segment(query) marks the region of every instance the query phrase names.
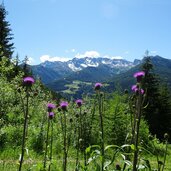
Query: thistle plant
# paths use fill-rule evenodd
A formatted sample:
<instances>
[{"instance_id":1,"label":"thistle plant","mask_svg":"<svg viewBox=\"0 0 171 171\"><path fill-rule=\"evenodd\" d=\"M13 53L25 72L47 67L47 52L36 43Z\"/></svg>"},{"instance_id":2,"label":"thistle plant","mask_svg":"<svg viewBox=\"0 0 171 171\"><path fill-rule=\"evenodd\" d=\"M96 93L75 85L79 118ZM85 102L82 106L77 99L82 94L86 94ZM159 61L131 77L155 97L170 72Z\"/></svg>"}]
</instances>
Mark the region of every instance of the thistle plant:
<instances>
[{"instance_id":1,"label":"thistle plant","mask_svg":"<svg viewBox=\"0 0 171 171\"><path fill-rule=\"evenodd\" d=\"M62 110L63 114L62 116L61 114L61 118L60 121L61 119L61 123L63 138L63 171L67 171L67 162L68 150L69 146L67 142L68 137L67 136L67 117L66 115L68 104L69 103L64 101L60 103L60 109Z\"/></svg>"},{"instance_id":2,"label":"thistle plant","mask_svg":"<svg viewBox=\"0 0 171 171\"><path fill-rule=\"evenodd\" d=\"M48 171L52 170L51 169L52 159L53 152L52 154L53 150L53 123L54 113L52 112L49 113L49 117L51 128L51 132L50 145L50 153L49 157L50 163L48 169Z\"/></svg>"},{"instance_id":3,"label":"thistle plant","mask_svg":"<svg viewBox=\"0 0 171 171\"><path fill-rule=\"evenodd\" d=\"M51 126L51 132L50 147L50 159L49 157L50 163L49 168L48 170L50 171L51 166L52 154L53 137L53 120L52 120L54 117L54 113L52 111L56 106L54 104L50 103L49 102L47 106L48 114L48 121L47 130L45 146L45 150L44 159L43 168L46 169L47 157L48 159L47 155L48 151L49 139L49 130Z\"/></svg>"},{"instance_id":4,"label":"thistle plant","mask_svg":"<svg viewBox=\"0 0 171 171\"><path fill-rule=\"evenodd\" d=\"M23 130L22 143L21 156L19 162L19 171L21 171L24 157L25 147L27 132L28 126L29 110L29 100L30 92L31 88L35 81L34 80L32 77L26 77L23 79L23 83L26 89L26 101L24 113L24 121Z\"/></svg>"},{"instance_id":5,"label":"thistle plant","mask_svg":"<svg viewBox=\"0 0 171 171\"><path fill-rule=\"evenodd\" d=\"M87 113L88 112L84 111L82 117L82 138L83 140L82 147L84 159L84 170L86 171L87 169L87 157L86 148L87 148L89 143L88 143L90 138L89 131L90 133L91 125L89 125L90 123L88 119Z\"/></svg>"},{"instance_id":6,"label":"thistle plant","mask_svg":"<svg viewBox=\"0 0 171 171\"><path fill-rule=\"evenodd\" d=\"M82 115L82 110L81 105L82 107L83 101L81 99L77 99L79 100L76 100L76 104L79 109L79 114L77 118L77 120L78 118L76 127L77 129L77 143L76 158L76 169L74 170L78 171L79 169L79 151L81 146L80 146L82 139L81 140L82 136L82 118L81 113Z\"/></svg>"},{"instance_id":7,"label":"thistle plant","mask_svg":"<svg viewBox=\"0 0 171 171\"><path fill-rule=\"evenodd\" d=\"M98 109L100 121L100 125L101 141L101 170L103 171L104 169L104 135L103 120L103 101L102 97L103 95L100 91L100 90L102 86L102 84L100 83L96 83L95 85L95 89L97 94L98 100Z\"/></svg>"},{"instance_id":8,"label":"thistle plant","mask_svg":"<svg viewBox=\"0 0 171 171\"><path fill-rule=\"evenodd\" d=\"M137 171L138 156L139 148L138 150L139 137L139 133L141 117L142 113L143 103L143 97L144 91L141 87L141 83L142 79L145 75L146 74L142 71L140 72L138 72L134 74L134 76L137 80L137 84L133 86L132 85L132 90L135 92L136 96L135 101L135 105L134 103L135 107L134 119L133 128L133 139L134 149L133 166L133 171Z\"/></svg>"}]
</instances>

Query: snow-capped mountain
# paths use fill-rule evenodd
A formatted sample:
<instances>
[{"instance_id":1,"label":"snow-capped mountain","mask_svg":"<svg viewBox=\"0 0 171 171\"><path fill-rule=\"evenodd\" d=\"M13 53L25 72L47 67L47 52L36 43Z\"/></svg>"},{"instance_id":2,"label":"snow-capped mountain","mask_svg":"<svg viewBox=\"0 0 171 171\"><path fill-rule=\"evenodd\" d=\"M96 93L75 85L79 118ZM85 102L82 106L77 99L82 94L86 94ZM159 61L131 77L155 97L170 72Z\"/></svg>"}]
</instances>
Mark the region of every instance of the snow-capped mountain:
<instances>
[{"instance_id":1,"label":"snow-capped mountain","mask_svg":"<svg viewBox=\"0 0 171 171\"><path fill-rule=\"evenodd\" d=\"M120 59L96 58L84 57L86 58L75 58L69 61L65 62L51 62L47 61L38 65L34 66L30 66L35 76L39 76L44 84L49 88L54 91L62 93L62 95L69 97L71 96L75 98L81 98L82 93L90 93L94 90L92 88L95 82L99 82L106 83L107 91L112 91L116 88L115 86L119 85L123 89L130 87L134 83L135 79L133 79L133 74L141 69L141 63L143 63L145 58L141 60L137 60L137 59L132 62L126 60ZM161 79L165 82L171 87L171 60L158 56L151 56L151 61L154 66L154 71L159 75Z\"/></svg>"},{"instance_id":2,"label":"snow-capped mountain","mask_svg":"<svg viewBox=\"0 0 171 171\"><path fill-rule=\"evenodd\" d=\"M123 59L113 59L100 57L96 58L86 57L84 58L73 58L73 59L66 62L56 61L55 62L45 61L45 62L40 64L41 66L49 68L52 68L56 70L67 70L70 68L73 72L79 71L85 68L90 67L98 67L100 65L106 65L110 67L111 68L130 68L140 63L140 60L137 60L136 58L135 62L131 62Z\"/></svg>"},{"instance_id":3,"label":"snow-capped mountain","mask_svg":"<svg viewBox=\"0 0 171 171\"><path fill-rule=\"evenodd\" d=\"M135 63L122 59L113 59L101 57L95 58L87 57L83 57L85 58L74 58L71 60L65 62L57 61L54 62L46 61L38 65L32 66L32 70L35 76L36 76L40 77L45 84L48 83L52 82L59 79L70 76L70 75L75 78L79 75L79 72L82 76L80 77L84 77L85 73L89 73L91 75L92 70L97 71L103 73L105 72L105 79L113 74L118 74L131 68L140 63L140 60L135 60ZM97 68L95 69L92 68Z\"/></svg>"},{"instance_id":4,"label":"snow-capped mountain","mask_svg":"<svg viewBox=\"0 0 171 171\"><path fill-rule=\"evenodd\" d=\"M90 67L97 67L101 65L106 65L110 67L111 68L130 68L134 66L134 63L126 60L120 59L113 59L100 57L98 58L84 57L86 58L74 58L71 60L67 62L68 67L71 68L72 71L79 71L85 68Z\"/></svg>"}]
</instances>

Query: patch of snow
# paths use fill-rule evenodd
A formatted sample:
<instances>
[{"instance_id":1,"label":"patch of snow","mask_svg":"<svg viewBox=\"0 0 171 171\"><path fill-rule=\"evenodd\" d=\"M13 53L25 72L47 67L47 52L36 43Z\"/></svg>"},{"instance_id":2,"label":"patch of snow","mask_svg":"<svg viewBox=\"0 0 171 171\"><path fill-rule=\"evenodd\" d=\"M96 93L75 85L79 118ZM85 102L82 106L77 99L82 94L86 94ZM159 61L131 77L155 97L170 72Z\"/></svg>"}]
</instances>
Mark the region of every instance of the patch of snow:
<instances>
[{"instance_id":1,"label":"patch of snow","mask_svg":"<svg viewBox=\"0 0 171 171\"><path fill-rule=\"evenodd\" d=\"M80 67L76 68L78 67L74 67L76 66L72 63L71 63L67 65L69 66L67 67L71 68L71 70L75 72L76 71L80 71L82 69Z\"/></svg>"},{"instance_id":2,"label":"patch of snow","mask_svg":"<svg viewBox=\"0 0 171 171\"><path fill-rule=\"evenodd\" d=\"M93 67L98 67L100 65L97 63L91 63L93 64L88 64L88 66Z\"/></svg>"},{"instance_id":3,"label":"patch of snow","mask_svg":"<svg viewBox=\"0 0 171 171\"><path fill-rule=\"evenodd\" d=\"M88 66L85 64L79 64L83 67L86 68Z\"/></svg>"}]
</instances>

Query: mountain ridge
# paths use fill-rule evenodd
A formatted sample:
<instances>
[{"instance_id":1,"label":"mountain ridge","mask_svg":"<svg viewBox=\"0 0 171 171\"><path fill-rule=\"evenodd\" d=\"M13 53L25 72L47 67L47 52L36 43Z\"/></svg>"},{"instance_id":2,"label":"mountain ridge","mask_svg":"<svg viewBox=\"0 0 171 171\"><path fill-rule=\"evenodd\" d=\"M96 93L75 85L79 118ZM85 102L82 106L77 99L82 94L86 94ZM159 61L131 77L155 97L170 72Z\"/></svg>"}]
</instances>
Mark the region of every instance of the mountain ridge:
<instances>
[{"instance_id":1,"label":"mountain ridge","mask_svg":"<svg viewBox=\"0 0 171 171\"><path fill-rule=\"evenodd\" d=\"M46 84L53 81L53 80L57 80L68 76L71 75L74 77L74 73L77 76L79 71L82 75L82 72L90 72L89 69L92 70L92 67L96 68L100 68L98 70L102 69L103 67L106 71L106 67L110 68L109 69L109 72L106 76L116 72L116 74L125 71L134 66L141 61L137 60L135 61L136 63L128 61L124 59L113 59L101 57L97 58L86 57L82 58L74 58L71 60L62 62L60 61L50 62L52 61L46 61L37 65L35 65L31 66L33 73L35 76L41 78L44 84L45 83Z\"/></svg>"},{"instance_id":2,"label":"mountain ridge","mask_svg":"<svg viewBox=\"0 0 171 171\"><path fill-rule=\"evenodd\" d=\"M95 58L84 57L86 58L75 59L65 62L51 62L47 61L35 67L37 69L33 69L33 74L41 76L41 73L44 79L42 79L43 83L48 87L54 91L60 92L63 94L69 93L71 95L80 94L86 91L88 92L92 90L93 83L98 82L107 83L108 87L107 86L108 91L116 89L116 85L120 84L122 88L129 88L134 82L133 73L137 72L137 71L141 70L141 65L144 59L140 60L134 60L134 63L123 59L115 60L103 58ZM154 71L159 75L171 86L171 60L155 55L157 56L151 56L151 60L154 66ZM73 70L69 65L69 64L75 67ZM42 69L42 73L41 72Z\"/></svg>"}]
</instances>

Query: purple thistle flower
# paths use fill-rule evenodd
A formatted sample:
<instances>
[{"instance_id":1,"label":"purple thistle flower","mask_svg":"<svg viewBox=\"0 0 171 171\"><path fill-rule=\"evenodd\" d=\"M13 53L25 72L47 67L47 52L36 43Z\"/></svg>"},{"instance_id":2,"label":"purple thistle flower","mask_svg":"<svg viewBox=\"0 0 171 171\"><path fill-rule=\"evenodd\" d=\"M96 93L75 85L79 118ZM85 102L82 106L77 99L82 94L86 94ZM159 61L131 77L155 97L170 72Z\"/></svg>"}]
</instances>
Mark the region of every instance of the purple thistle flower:
<instances>
[{"instance_id":1,"label":"purple thistle flower","mask_svg":"<svg viewBox=\"0 0 171 171\"><path fill-rule=\"evenodd\" d=\"M48 114L49 118L50 119L54 118L54 113L53 112L49 112L49 116Z\"/></svg>"},{"instance_id":2,"label":"purple thistle flower","mask_svg":"<svg viewBox=\"0 0 171 171\"><path fill-rule=\"evenodd\" d=\"M95 86L95 90L101 90L99 89L103 86L102 85L101 83L96 83Z\"/></svg>"},{"instance_id":3,"label":"purple thistle flower","mask_svg":"<svg viewBox=\"0 0 171 171\"><path fill-rule=\"evenodd\" d=\"M134 91L136 93L140 90L140 93L143 94L144 94L144 90L143 89L138 89L140 88L136 85L134 85L131 87L132 91Z\"/></svg>"},{"instance_id":4,"label":"purple thistle flower","mask_svg":"<svg viewBox=\"0 0 171 171\"><path fill-rule=\"evenodd\" d=\"M135 72L134 77L137 78L137 82L140 82L142 79L144 75L145 77L145 72L143 71L141 71L136 73Z\"/></svg>"},{"instance_id":5,"label":"purple thistle flower","mask_svg":"<svg viewBox=\"0 0 171 171\"><path fill-rule=\"evenodd\" d=\"M138 90L137 85L134 85L131 87L132 91L136 92Z\"/></svg>"},{"instance_id":6,"label":"purple thistle flower","mask_svg":"<svg viewBox=\"0 0 171 171\"><path fill-rule=\"evenodd\" d=\"M63 102L60 103L60 106L62 110L67 110L68 102L63 101Z\"/></svg>"},{"instance_id":7,"label":"purple thistle flower","mask_svg":"<svg viewBox=\"0 0 171 171\"><path fill-rule=\"evenodd\" d=\"M57 107L53 104L51 103L49 103L47 104L48 112L49 112L53 111L51 110Z\"/></svg>"},{"instance_id":8,"label":"purple thistle flower","mask_svg":"<svg viewBox=\"0 0 171 171\"><path fill-rule=\"evenodd\" d=\"M31 77L26 77L22 79L24 80L23 81L25 85L31 85L36 81Z\"/></svg>"},{"instance_id":9,"label":"purple thistle flower","mask_svg":"<svg viewBox=\"0 0 171 171\"><path fill-rule=\"evenodd\" d=\"M142 95L143 93L144 95L144 90L143 89L140 90Z\"/></svg>"},{"instance_id":10,"label":"purple thistle flower","mask_svg":"<svg viewBox=\"0 0 171 171\"><path fill-rule=\"evenodd\" d=\"M80 107L81 107L83 103L84 102L80 99L79 99L75 101L79 108Z\"/></svg>"}]
</instances>

